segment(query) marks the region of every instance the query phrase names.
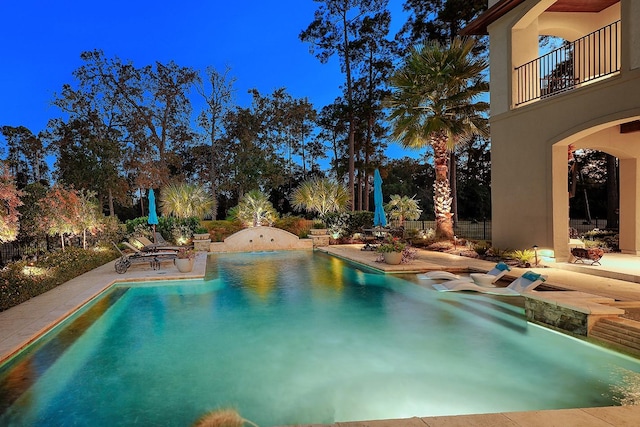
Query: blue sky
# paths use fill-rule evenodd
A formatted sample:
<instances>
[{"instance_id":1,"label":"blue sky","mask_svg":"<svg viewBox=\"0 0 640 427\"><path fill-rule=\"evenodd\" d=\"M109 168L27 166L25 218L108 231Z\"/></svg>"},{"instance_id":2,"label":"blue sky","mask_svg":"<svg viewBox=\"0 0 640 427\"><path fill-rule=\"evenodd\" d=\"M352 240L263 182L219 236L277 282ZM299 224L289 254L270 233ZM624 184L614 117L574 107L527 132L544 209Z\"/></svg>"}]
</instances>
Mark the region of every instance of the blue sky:
<instances>
[{"instance_id":1,"label":"blue sky","mask_svg":"<svg viewBox=\"0 0 640 427\"><path fill-rule=\"evenodd\" d=\"M76 0L0 0L0 14L3 18L0 28L0 125L25 126L36 134L45 128L48 120L61 114L49 104L64 83L74 83L72 72L81 65L80 52L101 48L107 57L118 57L124 61L131 60L137 68L151 63L175 61L179 65L201 70L211 65L222 71L227 64L236 78L237 103L246 107L250 101L247 89L256 88L264 95L284 86L293 97L306 97L319 109L339 96L344 77L340 72L337 58L323 65L310 53L308 44L300 42L297 35L311 22L318 3L311 0L180 0L139 0L82 1ZM401 12L403 0L391 0L393 34L407 18ZM390 154L394 157L415 153L398 153L399 148L395 145Z\"/></svg>"}]
</instances>

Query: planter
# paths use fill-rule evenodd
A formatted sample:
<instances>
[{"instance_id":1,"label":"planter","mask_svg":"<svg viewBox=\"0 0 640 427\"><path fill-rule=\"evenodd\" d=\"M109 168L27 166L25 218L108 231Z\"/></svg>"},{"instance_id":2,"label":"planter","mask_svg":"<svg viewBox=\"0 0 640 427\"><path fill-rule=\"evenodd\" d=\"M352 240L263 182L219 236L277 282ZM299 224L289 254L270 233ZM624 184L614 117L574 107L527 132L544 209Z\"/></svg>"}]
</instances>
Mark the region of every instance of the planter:
<instances>
[{"instance_id":1,"label":"planter","mask_svg":"<svg viewBox=\"0 0 640 427\"><path fill-rule=\"evenodd\" d=\"M315 236L327 235L328 233L328 229L310 229L309 232L310 235Z\"/></svg>"},{"instance_id":2,"label":"planter","mask_svg":"<svg viewBox=\"0 0 640 427\"><path fill-rule=\"evenodd\" d=\"M193 268L194 263L194 259L185 258L183 259L175 259L175 264L180 273L184 273L191 272Z\"/></svg>"},{"instance_id":3,"label":"planter","mask_svg":"<svg viewBox=\"0 0 640 427\"><path fill-rule=\"evenodd\" d=\"M395 265L397 265L401 263L402 259L402 252L386 252L384 253L383 254L384 260L386 264Z\"/></svg>"},{"instance_id":4,"label":"planter","mask_svg":"<svg viewBox=\"0 0 640 427\"><path fill-rule=\"evenodd\" d=\"M210 239L210 237L209 233L204 233L200 234L194 234L193 236L193 240L205 240Z\"/></svg>"}]
</instances>

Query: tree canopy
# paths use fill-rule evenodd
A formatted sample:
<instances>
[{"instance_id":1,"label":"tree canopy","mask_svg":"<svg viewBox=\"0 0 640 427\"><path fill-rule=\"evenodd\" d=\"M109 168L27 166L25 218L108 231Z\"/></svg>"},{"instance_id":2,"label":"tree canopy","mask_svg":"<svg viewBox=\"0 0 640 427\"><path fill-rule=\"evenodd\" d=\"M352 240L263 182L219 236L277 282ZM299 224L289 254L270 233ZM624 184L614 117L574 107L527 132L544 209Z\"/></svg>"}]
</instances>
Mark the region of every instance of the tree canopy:
<instances>
[{"instance_id":1,"label":"tree canopy","mask_svg":"<svg viewBox=\"0 0 640 427\"><path fill-rule=\"evenodd\" d=\"M388 200L389 194L416 195L426 216L432 211L433 157L426 156L399 160L389 159L384 151L391 141L385 101L390 94L390 77L406 52L406 45L398 42L403 36L390 33L392 18L385 0L315 0L318 7L309 23L301 28L299 38L323 64L336 59L345 78L338 97L329 105L314 105L306 96L295 96L284 86L265 92L251 88L251 105L236 104L236 79L230 66L219 70L211 66L199 70L171 61L142 64L108 55L98 49L80 52L81 65L71 74L68 82L55 91L52 101L56 112L44 130L36 132L21 126L1 126L0 135L7 142L6 161L17 188L29 188L24 197L35 204L51 192L74 191L80 194L94 194L100 212L127 220L146 213L146 189L161 189L178 182L201 187L211 202L206 218L224 217L253 188L263 192L282 214L295 212L291 202L294 190L305 181L328 178L348 190L351 209L366 210L371 209L372 175L376 167L388 175L384 191ZM411 13L402 33L443 38L480 11L480 2L433 1L421 2L407 0L404 8ZM475 159L486 159L487 144L460 149L461 172L477 173ZM22 206L17 212L23 213L24 225L19 233L25 238L36 238L46 231L34 227L32 209ZM67 234L69 224L51 224L46 233ZM478 189L464 175L460 180L461 188L471 194ZM409 180L420 183L418 190ZM428 28L429 32L420 33L419 28Z\"/></svg>"}]
</instances>

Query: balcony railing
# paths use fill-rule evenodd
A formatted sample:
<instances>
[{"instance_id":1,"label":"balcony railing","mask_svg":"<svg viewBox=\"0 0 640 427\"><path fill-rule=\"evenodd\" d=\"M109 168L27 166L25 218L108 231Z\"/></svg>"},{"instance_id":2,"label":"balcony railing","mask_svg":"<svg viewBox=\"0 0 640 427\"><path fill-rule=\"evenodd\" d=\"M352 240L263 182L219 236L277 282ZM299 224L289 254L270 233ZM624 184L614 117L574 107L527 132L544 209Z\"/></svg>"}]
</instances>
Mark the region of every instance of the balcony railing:
<instances>
[{"instance_id":1,"label":"balcony railing","mask_svg":"<svg viewBox=\"0 0 640 427\"><path fill-rule=\"evenodd\" d=\"M580 85L617 73L620 69L620 21L615 22L574 41L516 68L517 82L517 92L516 105L555 95L572 89Z\"/></svg>"}]
</instances>

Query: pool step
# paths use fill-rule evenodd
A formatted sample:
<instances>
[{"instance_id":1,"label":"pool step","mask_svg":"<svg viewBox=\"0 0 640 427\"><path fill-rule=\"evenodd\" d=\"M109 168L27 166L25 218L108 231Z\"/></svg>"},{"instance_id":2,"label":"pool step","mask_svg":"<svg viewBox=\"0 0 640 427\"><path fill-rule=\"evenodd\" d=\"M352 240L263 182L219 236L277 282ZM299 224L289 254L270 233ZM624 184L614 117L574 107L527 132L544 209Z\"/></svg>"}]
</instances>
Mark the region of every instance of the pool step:
<instances>
[{"instance_id":1,"label":"pool step","mask_svg":"<svg viewBox=\"0 0 640 427\"><path fill-rule=\"evenodd\" d=\"M640 355L640 322L635 321L623 318L602 318L596 322L589 333L589 337L605 342L635 355Z\"/></svg>"}]
</instances>

